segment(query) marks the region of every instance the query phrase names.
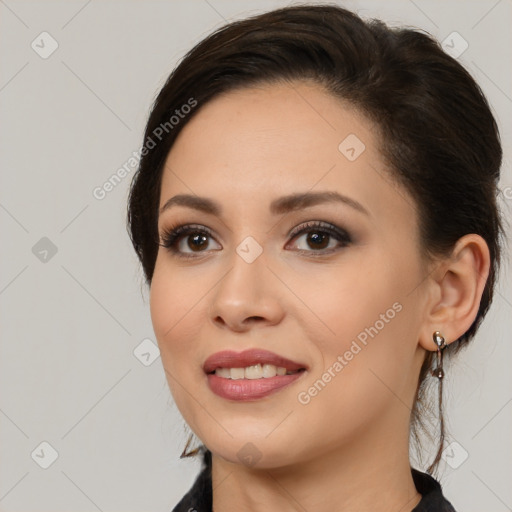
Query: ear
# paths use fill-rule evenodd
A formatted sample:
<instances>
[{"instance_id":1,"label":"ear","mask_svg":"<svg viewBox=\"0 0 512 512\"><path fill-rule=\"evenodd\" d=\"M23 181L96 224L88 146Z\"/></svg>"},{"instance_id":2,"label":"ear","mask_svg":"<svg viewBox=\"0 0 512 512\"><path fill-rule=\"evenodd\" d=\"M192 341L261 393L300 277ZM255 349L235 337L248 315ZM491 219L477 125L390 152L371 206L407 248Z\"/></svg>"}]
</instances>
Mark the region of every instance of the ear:
<instances>
[{"instance_id":1,"label":"ear","mask_svg":"<svg viewBox=\"0 0 512 512\"><path fill-rule=\"evenodd\" d=\"M458 240L449 258L441 259L429 279L429 300L427 304L426 318L420 334L419 344L424 348L431 351L437 348L432 336L435 331L439 331L446 340L447 344L457 339L467 331L473 322L477 315L483 291L489 274L490 264L490 253L486 242L481 236L474 234L468 234Z\"/></svg>"}]
</instances>

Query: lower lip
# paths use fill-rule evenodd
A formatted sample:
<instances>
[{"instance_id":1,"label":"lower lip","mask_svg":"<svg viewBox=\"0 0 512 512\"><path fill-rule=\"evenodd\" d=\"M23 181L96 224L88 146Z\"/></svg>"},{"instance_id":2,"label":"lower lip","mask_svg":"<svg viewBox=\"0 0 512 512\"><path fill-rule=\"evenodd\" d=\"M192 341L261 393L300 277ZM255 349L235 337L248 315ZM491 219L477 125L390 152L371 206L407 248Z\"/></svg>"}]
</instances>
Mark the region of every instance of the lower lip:
<instances>
[{"instance_id":1,"label":"lower lip","mask_svg":"<svg viewBox=\"0 0 512 512\"><path fill-rule=\"evenodd\" d=\"M294 374L278 376L268 378L254 379L229 379L217 376L216 374L208 374L208 383L212 392L223 398L238 401L250 401L257 400L276 392L300 378L306 371L302 371Z\"/></svg>"}]
</instances>

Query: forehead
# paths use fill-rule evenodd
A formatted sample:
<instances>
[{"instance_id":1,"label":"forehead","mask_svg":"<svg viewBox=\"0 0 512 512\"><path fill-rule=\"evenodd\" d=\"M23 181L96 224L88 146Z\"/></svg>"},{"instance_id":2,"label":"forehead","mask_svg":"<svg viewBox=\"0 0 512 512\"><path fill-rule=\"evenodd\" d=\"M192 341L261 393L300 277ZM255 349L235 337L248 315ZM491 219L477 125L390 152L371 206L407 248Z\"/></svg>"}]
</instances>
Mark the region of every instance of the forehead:
<instances>
[{"instance_id":1,"label":"forehead","mask_svg":"<svg viewBox=\"0 0 512 512\"><path fill-rule=\"evenodd\" d=\"M166 160L162 178L161 206L172 194L185 193L215 197L221 202L236 209L260 206L266 208L274 196L316 189L337 191L368 205L368 209L377 208L382 203L407 208L410 204L399 204L405 192L396 190L379 152L377 128L350 105L329 94L316 84L302 83L265 85L229 92L215 98L199 108L195 115L184 127L177 138Z\"/></svg>"}]
</instances>

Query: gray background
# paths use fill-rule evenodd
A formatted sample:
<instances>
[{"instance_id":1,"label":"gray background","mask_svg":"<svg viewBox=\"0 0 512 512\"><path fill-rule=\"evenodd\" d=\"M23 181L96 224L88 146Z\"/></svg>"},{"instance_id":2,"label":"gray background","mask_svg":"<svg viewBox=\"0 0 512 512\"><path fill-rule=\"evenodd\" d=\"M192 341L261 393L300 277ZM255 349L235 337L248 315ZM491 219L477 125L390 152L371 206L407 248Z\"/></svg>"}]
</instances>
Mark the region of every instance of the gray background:
<instances>
[{"instance_id":1,"label":"gray background","mask_svg":"<svg viewBox=\"0 0 512 512\"><path fill-rule=\"evenodd\" d=\"M1 173L0 196L1 253L0 292L1 321L0 376L0 511L170 511L187 490L198 472L199 461L178 458L187 436L181 418L170 396L158 354L139 356L155 345L142 275L125 230L125 206L131 173L100 201L92 195L142 145L142 133L151 102L179 58L198 41L223 23L294 2L274 1L28 1L0 0L0 157ZM445 407L453 444L440 469L445 493L459 512L512 511L512 443L511 328L512 298L506 260L494 304L476 340L448 370ZM442 41L455 30L470 44L459 60L471 71L485 92L499 121L505 152L501 204L509 219L512 200L511 153L512 86L511 1L381 1L339 2L367 17L380 17L392 24L406 24L425 29ZM47 52L52 42L38 36L46 30L58 44L57 50L45 60L31 47L32 41ZM59 457L44 470L51 461L52 449Z\"/></svg>"}]
</instances>

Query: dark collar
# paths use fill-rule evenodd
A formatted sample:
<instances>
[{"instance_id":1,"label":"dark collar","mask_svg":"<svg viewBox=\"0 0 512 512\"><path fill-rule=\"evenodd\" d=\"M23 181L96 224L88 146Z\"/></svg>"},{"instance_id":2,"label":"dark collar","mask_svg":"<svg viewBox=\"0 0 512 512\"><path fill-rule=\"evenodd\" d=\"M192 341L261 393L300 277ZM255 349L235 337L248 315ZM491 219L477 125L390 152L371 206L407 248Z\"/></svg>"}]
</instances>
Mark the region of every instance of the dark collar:
<instances>
[{"instance_id":1,"label":"dark collar","mask_svg":"<svg viewBox=\"0 0 512 512\"><path fill-rule=\"evenodd\" d=\"M421 472L413 468L411 468L413 480L416 488L419 493L422 494L422 499L412 511L413 512L455 512L455 510L449 501L444 497L440 483L427 473Z\"/></svg>"},{"instance_id":2,"label":"dark collar","mask_svg":"<svg viewBox=\"0 0 512 512\"><path fill-rule=\"evenodd\" d=\"M172 512L188 512L193 509L197 512L212 512L212 506L211 457L211 453L208 449L203 456L203 465L201 471L193 485L176 506ZM440 483L430 475L411 468L413 480L417 490L423 496L420 502L411 512L456 512L451 504L443 495Z\"/></svg>"}]
</instances>

